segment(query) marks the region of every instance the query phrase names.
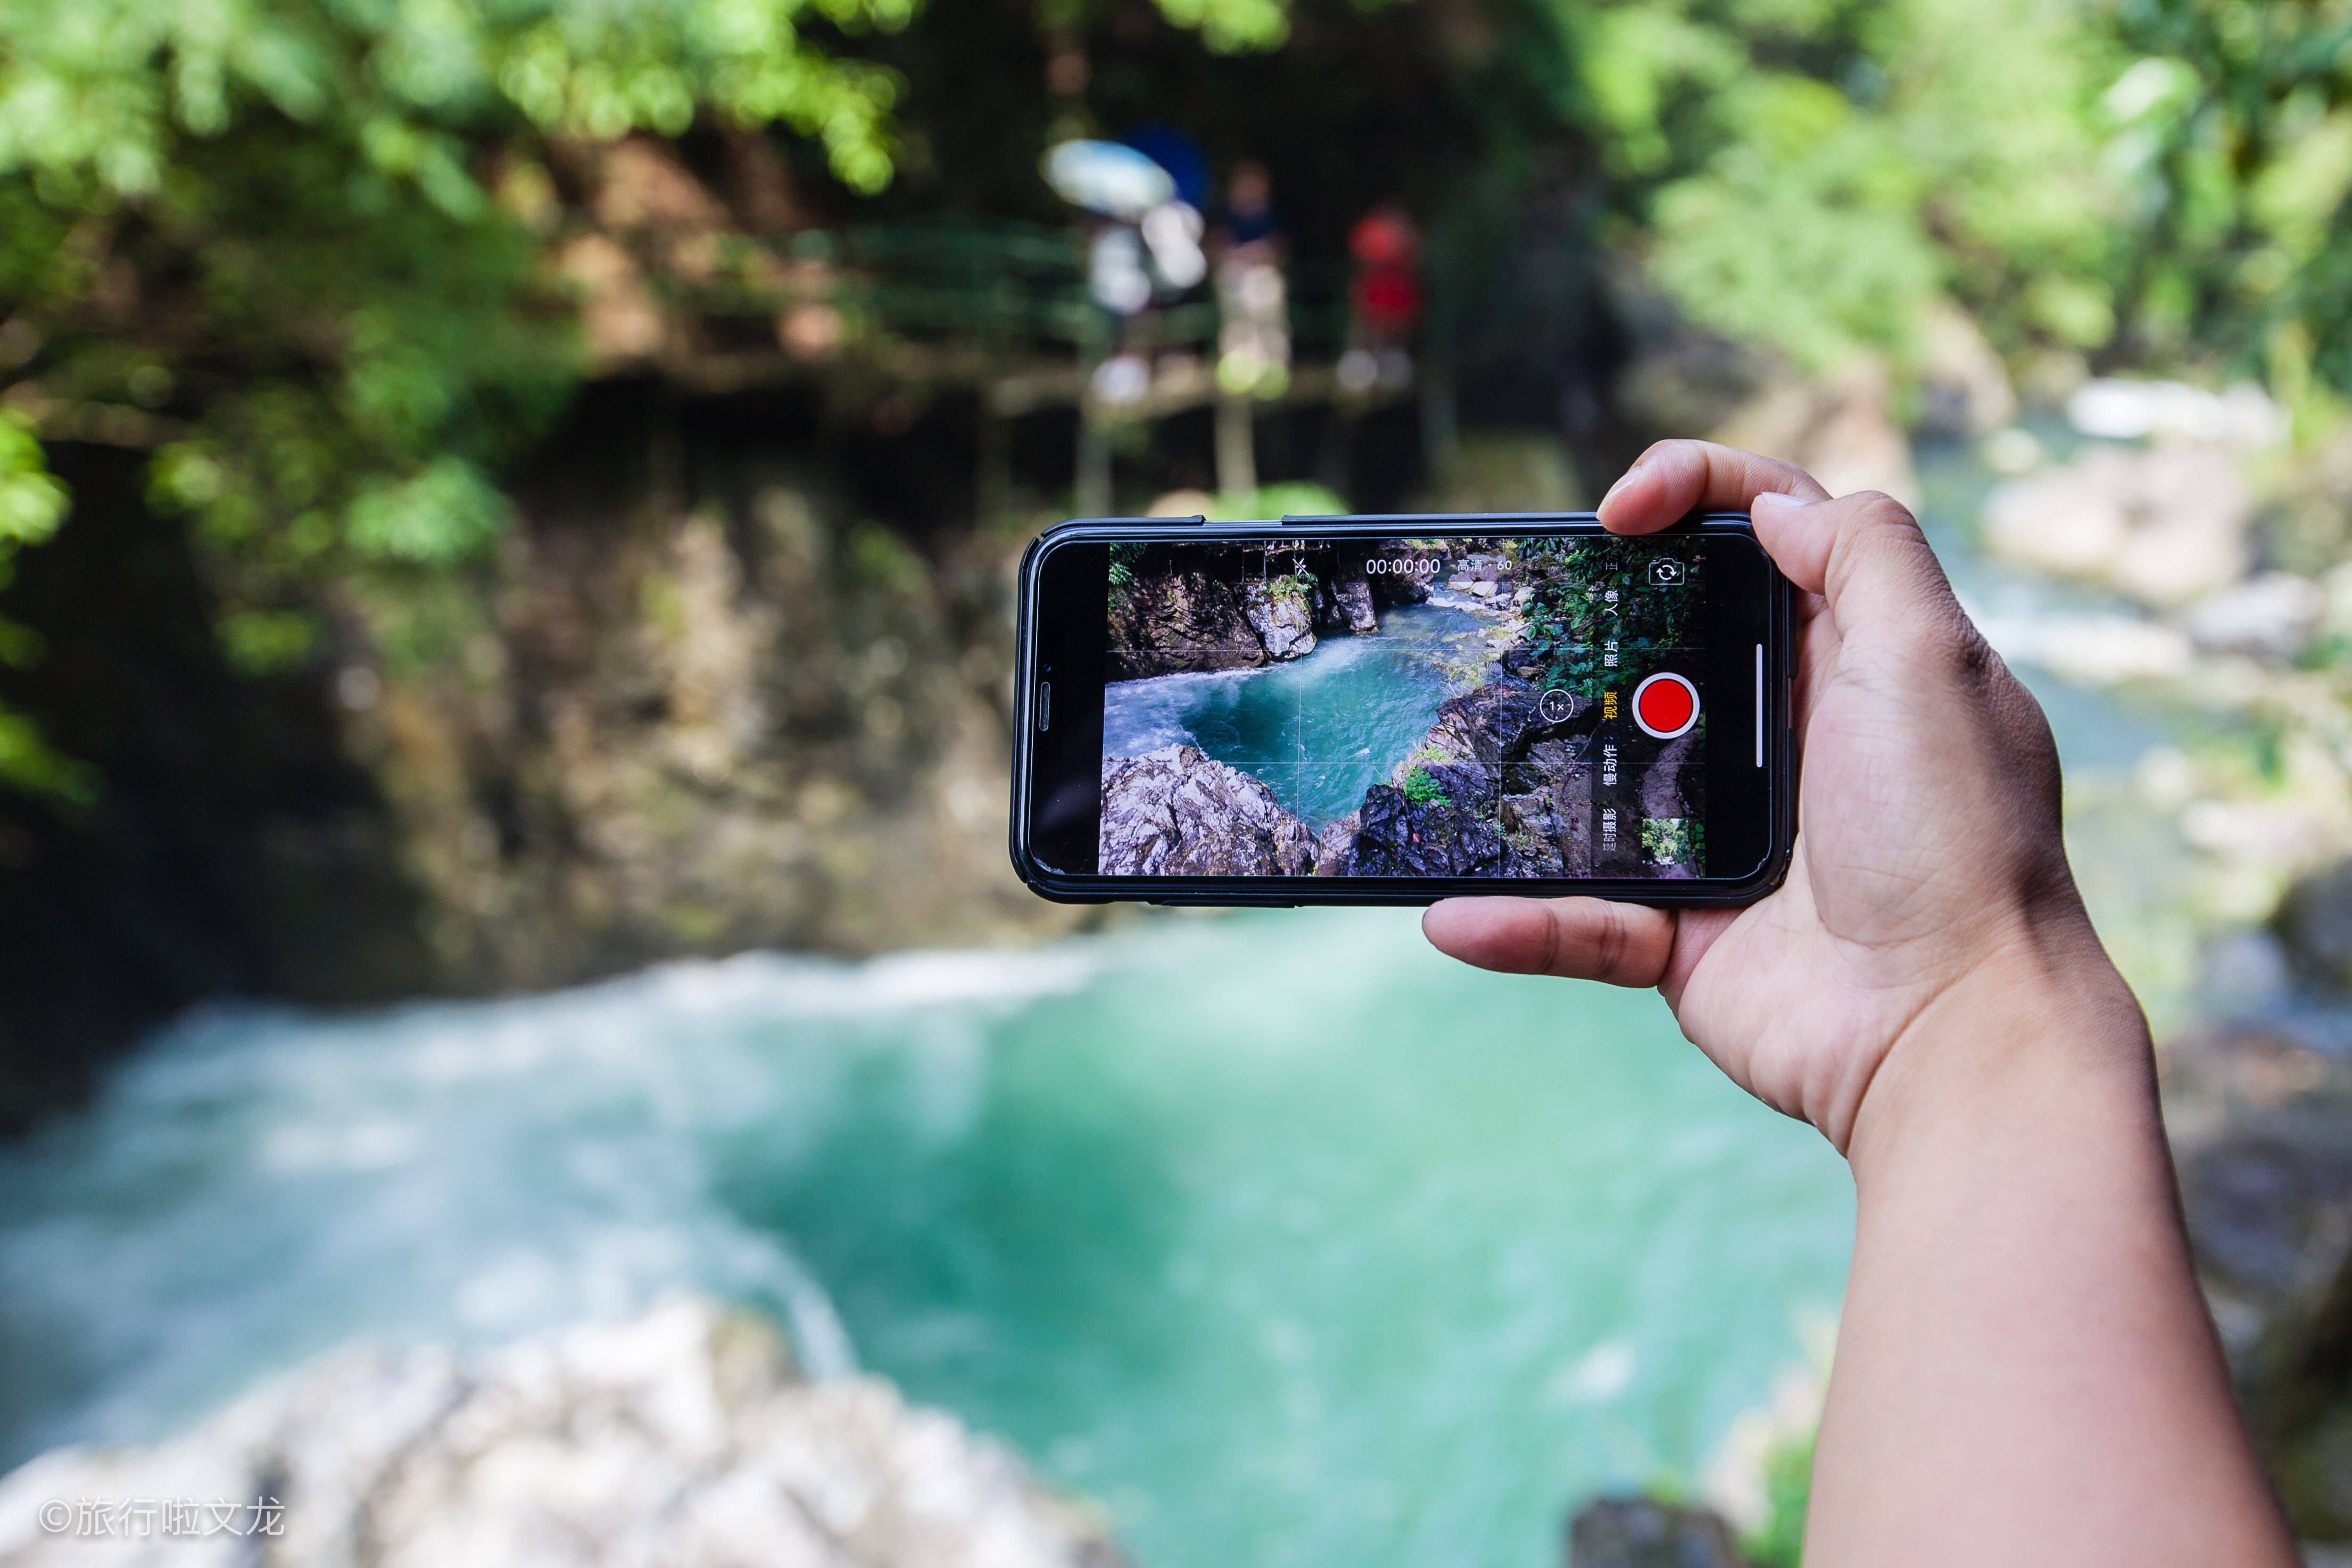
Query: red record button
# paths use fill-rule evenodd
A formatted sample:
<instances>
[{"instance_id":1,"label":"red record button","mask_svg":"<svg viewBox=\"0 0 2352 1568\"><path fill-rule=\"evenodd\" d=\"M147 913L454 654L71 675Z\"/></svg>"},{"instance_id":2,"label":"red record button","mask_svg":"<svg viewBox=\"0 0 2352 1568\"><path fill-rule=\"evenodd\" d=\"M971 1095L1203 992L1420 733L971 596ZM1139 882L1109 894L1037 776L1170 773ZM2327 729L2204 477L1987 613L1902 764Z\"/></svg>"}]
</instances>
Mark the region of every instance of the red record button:
<instances>
[{"instance_id":1,"label":"red record button","mask_svg":"<svg viewBox=\"0 0 2352 1568\"><path fill-rule=\"evenodd\" d=\"M1659 740L1673 740L1685 734L1695 726L1700 709L1696 688L1689 679L1677 674L1660 672L1644 678L1635 688L1631 707L1635 723L1645 734Z\"/></svg>"}]
</instances>

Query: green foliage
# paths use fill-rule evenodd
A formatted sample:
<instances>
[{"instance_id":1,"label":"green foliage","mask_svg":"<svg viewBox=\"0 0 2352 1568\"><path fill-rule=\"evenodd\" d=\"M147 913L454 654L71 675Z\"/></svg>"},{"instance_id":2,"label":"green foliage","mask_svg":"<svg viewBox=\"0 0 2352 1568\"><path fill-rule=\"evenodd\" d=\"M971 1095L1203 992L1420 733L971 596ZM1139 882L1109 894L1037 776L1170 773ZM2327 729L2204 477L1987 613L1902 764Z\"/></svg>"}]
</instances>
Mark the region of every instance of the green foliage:
<instances>
[{"instance_id":1,"label":"green foliage","mask_svg":"<svg viewBox=\"0 0 2352 1568\"><path fill-rule=\"evenodd\" d=\"M1663 557L1655 542L1607 538L1548 541L1530 547L1521 565L1533 592L1525 612L1528 653L1544 668L1540 681L1595 700L1604 689L1627 685L1648 669L1650 653L1685 645L1699 591L1696 579L1701 569L1695 557L1681 557L1685 568L1680 583L1662 586L1652 581L1652 564ZM1616 661L1612 664L1606 643L1615 641Z\"/></svg>"},{"instance_id":2,"label":"green foliage","mask_svg":"<svg viewBox=\"0 0 2352 1568\"><path fill-rule=\"evenodd\" d=\"M2112 266L2122 254L2106 236L2121 204L2099 173L2100 138L2089 112L2110 48L2087 16L2032 0L1628 0L1593 9L1553 0L1576 60L1571 109L1600 138L1630 225L1623 237L1646 255L1653 276L1689 315L1736 338L1774 345L1807 366L1825 366L1864 349L1906 355L1934 303L1956 296L2007 343L2100 340Z\"/></svg>"},{"instance_id":3,"label":"green foliage","mask_svg":"<svg viewBox=\"0 0 2352 1568\"><path fill-rule=\"evenodd\" d=\"M5 562L22 547L47 539L62 520L68 498L63 486L46 472L38 444L15 413L0 409L0 573L6 571Z\"/></svg>"},{"instance_id":4,"label":"green foliage","mask_svg":"<svg viewBox=\"0 0 2352 1568\"><path fill-rule=\"evenodd\" d=\"M1279 46L1288 36L1289 23L1286 6L1279 0L1159 0L1160 10L1176 25L1199 31L1211 48L1223 54L1264 50Z\"/></svg>"},{"instance_id":5,"label":"green foliage","mask_svg":"<svg viewBox=\"0 0 2352 1568\"><path fill-rule=\"evenodd\" d=\"M845 561L856 580L901 594L920 594L929 586L929 572L922 560L895 532L871 520L858 522L851 530L846 542Z\"/></svg>"},{"instance_id":6,"label":"green foliage","mask_svg":"<svg viewBox=\"0 0 2352 1568\"><path fill-rule=\"evenodd\" d=\"M1407 800L1415 805L1425 805L1433 803L1450 803L1450 798L1446 795L1441 783L1427 769L1416 768L1406 779L1402 790Z\"/></svg>"},{"instance_id":7,"label":"green foliage","mask_svg":"<svg viewBox=\"0 0 2352 1568\"><path fill-rule=\"evenodd\" d=\"M1801 1568L1815 1441L1813 1433L1776 1442L1765 1456L1763 1477L1767 1506L1765 1521L1742 1544L1742 1554L1757 1568Z\"/></svg>"},{"instance_id":8,"label":"green foliage","mask_svg":"<svg viewBox=\"0 0 2352 1568\"><path fill-rule=\"evenodd\" d=\"M2295 406L2324 388L2339 397L2352 389L2352 82L2342 63L2352 46L2352 8L2337 0L2290 6L2252 0L2127 0L2111 12L2124 63L2096 101L2095 115L2108 135L2107 167L2125 193L2131 259L2119 285L2121 322L2137 350L2164 356L2212 352L2231 370L2264 375Z\"/></svg>"},{"instance_id":9,"label":"green foliage","mask_svg":"<svg viewBox=\"0 0 2352 1568\"><path fill-rule=\"evenodd\" d=\"M226 661L238 674L257 677L287 672L305 663L320 642L320 628L316 616L302 609L266 609L232 606L223 611L215 631Z\"/></svg>"},{"instance_id":10,"label":"green foliage","mask_svg":"<svg viewBox=\"0 0 2352 1568\"><path fill-rule=\"evenodd\" d=\"M1348 504L1335 492L1319 484L1300 481L1266 485L1254 491L1218 495L1206 514L1213 520L1275 519L1286 516L1343 515L1349 511Z\"/></svg>"},{"instance_id":11,"label":"green foliage","mask_svg":"<svg viewBox=\"0 0 2352 1568\"><path fill-rule=\"evenodd\" d=\"M38 443L12 412L0 408L0 588L13 577L15 555L23 548L47 540L60 524L69 499L64 486L45 471ZM87 800L95 787L86 769L54 752L29 719L0 706L0 784L64 800ZM30 628L0 617L0 664L20 667L38 658L42 641Z\"/></svg>"},{"instance_id":12,"label":"green foliage","mask_svg":"<svg viewBox=\"0 0 2352 1568\"><path fill-rule=\"evenodd\" d=\"M1132 591L1135 570L1149 546L1140 541L1121 541L1109 544L1108 573L1109 603L1112 609L1124 608Z\"/></svg>"},{"instance_id":13,"label":"green foliage","mask_svg":"<svg viewBox=\"0 0 2352 1568\"><path fill-rule=\"evenodd\" d=\"M1656 864L1685 862L1704 866L1704 825L1699 820L1688 818L1646 819L1642 822L1642 838L1645 854Z\"/></svg>"},{"instance_id":14,"label":"green foliage","mask_svg":"<svg viewBox=\"0 0 2352 1568\"><path fill-rule=\"evenodd\" d=\"M572 304L549 283L546 164L563 141L682 131L699 117L753 127L773 122L818 138L845 183L870 191L890 176L887 115L898 89L887 71L820 50L806 35L812 23L848 31L904 22L909 0L657 0L618 8L585 0L374 6L303 0L187 5L173 0L0 0L0 312L9 336L0 374L24 409L155 411L164 435L150 475L155 503L191 514L225 601L217 630L231 664L256 674L300 664L320 643L316 604L338 580L362 590L344 603L386 602L400 580L444 572L480 558L509 517L493 475L560 410L580 365ZM0 533L10 549L55 524L60 499L23 426L0 423Z\"/></svg>"},{"instance_id":15,"label":"green foliage","mask_svg":"<svg viewBox=\"0 0 2352 1568\"><path fill-rule=\"evenodd\" d=\"M510 509L504 495L484 481L476 467L446 455L413 476L398 479L374 478L362 484L347 512L350 544L363 558L432 566L451 566L477 557L503 531Z\"/></svg>"}]
</instances>

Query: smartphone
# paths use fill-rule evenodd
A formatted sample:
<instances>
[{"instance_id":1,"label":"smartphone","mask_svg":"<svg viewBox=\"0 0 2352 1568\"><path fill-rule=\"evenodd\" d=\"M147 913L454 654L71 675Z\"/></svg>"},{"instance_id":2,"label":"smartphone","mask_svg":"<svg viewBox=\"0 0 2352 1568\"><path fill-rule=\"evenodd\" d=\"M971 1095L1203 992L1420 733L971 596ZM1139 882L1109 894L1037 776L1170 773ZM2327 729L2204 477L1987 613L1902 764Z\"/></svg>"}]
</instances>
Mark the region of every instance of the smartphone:
<instances>
[{"instance_id":1,"label":"smartphone","mask_svg":"<svg viewBox=\"0 0 2352 1568\"><path fill-rule=\"evenodd\" d=\"M1011 856L1028 886L1055 901L1195 904L1419 904L1465 893L1581 894L1660 904L1730 904L1759 898L1785 876L1793 839L1792 595L1741 514L1706 514L1638 538L1607 534L1592 514L1318 517L1249 523L1103 518L1062 523L1033 542L1020 567Z\"/></svg>"}]
</instances>

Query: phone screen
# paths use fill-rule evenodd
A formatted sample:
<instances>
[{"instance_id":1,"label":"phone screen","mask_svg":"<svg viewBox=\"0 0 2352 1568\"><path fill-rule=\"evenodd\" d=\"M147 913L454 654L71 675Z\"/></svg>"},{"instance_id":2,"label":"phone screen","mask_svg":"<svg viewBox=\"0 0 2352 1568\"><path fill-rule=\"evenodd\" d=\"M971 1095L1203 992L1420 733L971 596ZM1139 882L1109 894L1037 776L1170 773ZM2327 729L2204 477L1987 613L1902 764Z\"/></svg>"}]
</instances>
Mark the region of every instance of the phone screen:
<instances>
[{"instance_id":1,"label":"phone screen","mask_svg":"<svg viewBox=\"0 0 2352 1568\"><path fill-rule=\"evenodd\" d=\"M1763 618L1710 612L1710 590L1733 574L1761 583L1761 557L1750 539L1682 534L1641 538L1553 533L1114 541L1102 548L1099 766L1090 871L1105 877L1675 880L1743 874L1759 863L1767 717ZM1726 783L1741 802L1737 822L1722 821Z\"/></svg>"}]
</instances>

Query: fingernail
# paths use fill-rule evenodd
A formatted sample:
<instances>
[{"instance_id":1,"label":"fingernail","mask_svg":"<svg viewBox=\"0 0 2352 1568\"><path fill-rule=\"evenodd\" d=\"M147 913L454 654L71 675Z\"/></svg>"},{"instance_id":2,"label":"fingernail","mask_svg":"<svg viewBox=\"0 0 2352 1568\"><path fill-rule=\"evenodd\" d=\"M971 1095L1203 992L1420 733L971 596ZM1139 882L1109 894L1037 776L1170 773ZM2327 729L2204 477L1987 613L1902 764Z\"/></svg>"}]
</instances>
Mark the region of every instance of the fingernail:
<instances>
[{"instance_id":1,"label":"fingernail","mask_svg":"<svg viewBox=\"0 0 2352 1568\"><path fill-rule=\"evenodd\" d=\"M1754 497L1748 506L1751 517L1759 512L1777 513L1790 509L1800 509L1809 504L1792 496L1778 492L1763 492Z\"/></svg>"}]
</instances>

